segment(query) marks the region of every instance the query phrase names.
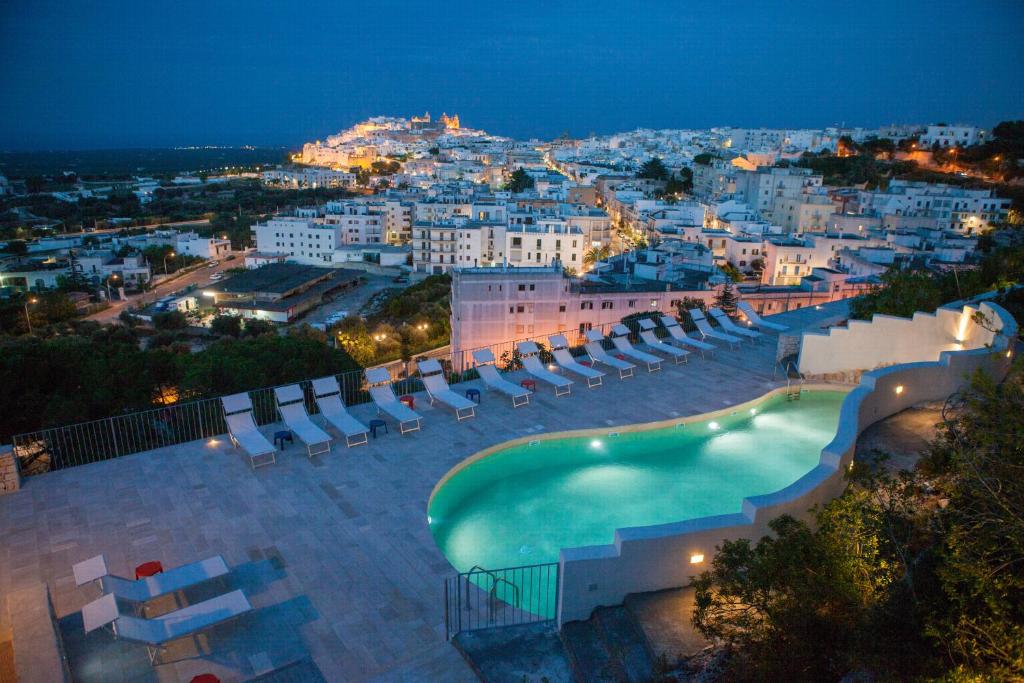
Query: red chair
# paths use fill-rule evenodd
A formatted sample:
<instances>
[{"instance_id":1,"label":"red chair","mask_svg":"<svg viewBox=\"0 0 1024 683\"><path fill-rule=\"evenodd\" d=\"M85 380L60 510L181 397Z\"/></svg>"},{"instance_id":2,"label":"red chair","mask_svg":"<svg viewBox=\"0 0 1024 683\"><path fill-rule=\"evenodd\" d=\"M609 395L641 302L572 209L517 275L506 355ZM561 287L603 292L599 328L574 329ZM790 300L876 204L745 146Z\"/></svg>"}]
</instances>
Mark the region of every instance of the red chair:
<instances>
[{"instance_id":1,"label":"red chair","mask_svg":"<svg viewBox=\"0 0 1024 683\"><path fill-rule=\"evenodd\" d=\"M139 565L135 569L135 576L136 580L146 577L148 577L163 573L164 569L160 561L150 561Z\"/></svg>"}]
</instances>

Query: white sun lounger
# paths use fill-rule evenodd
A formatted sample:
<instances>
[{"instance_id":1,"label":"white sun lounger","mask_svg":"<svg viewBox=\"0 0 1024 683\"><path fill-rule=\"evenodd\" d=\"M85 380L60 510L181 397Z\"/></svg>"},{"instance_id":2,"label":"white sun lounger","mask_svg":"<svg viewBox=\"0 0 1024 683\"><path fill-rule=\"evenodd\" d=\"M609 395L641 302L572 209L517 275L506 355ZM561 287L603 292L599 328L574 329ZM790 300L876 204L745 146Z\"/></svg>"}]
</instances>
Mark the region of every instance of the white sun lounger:
<instances>
[{"instance_id":1,"label":"white sun lounger","mask_svg":"<svg viewBox=\"0 0 1024 683\"><path fill-rule=\"evenodd\" d=\"M689 352L666 343L658 339L654 331L656 327L656 323L650 319L645 318L638 321L641 329L640 333L640 337L646 346L656 353L662 353L672 358L676 364L688 362L688 358Z\"/></svg>"},{"instance_id":2,"label":"white sun lounger","mask_svg":"<svg viewBox=\"0 0 1024 683\"><path fill-rule=\"evenodd\" d=\"M298 384L273 389L278 410L285 424L306 446L309 457L330 452L332 439L325 431L313 423L306 411L303 391Z\"/></svg>"},{"instance_id":3,"label":"white sun lounger","mask_svg":"<svg viewBox=\"0 0 1024 683\"><path fill-rule=\"evenodd\" d=\"M605 373L582 364L575 360L568 349L568 342L564 335L554 335L549 337L555 362L564 370L583 376L587 381L588 388L593 388L601 385Z\"/></svg>"},{"instance_id":4,"label":"white sun lounger","mask_svg":"<svg viewBox=\"0 0 1024 683\"><path fill-rule=\"evenodd\" d=\"M634 348L630 343L628 339L630 332L626 326L621 324L617 324L613 326L611 340L618 352L637 361L646 365L649 372L653 372L661 369L661 358Z\"/></svg>"},{"instance_id":5,"label":"white sun lounger","mask_svg":"<svg viewBox=\"0 0 1024 683\"><path fill-rule=\"evenodd\" d=\"M490 349L480 349L472 352L473 359L476 364L476 369L481 379L486 386L512 398L513 408L528 404L531 391L504 378L499 372L495 364L495 358Z\"/></svg>"},{"instance_id":6,"label":"white sun lounger","mask_svg":"<svg viewBox=\"0 0 1024 683\"><path fill-rule=\"evenodd\" d=\"M358 445L364 445L368 443L368 428L348 412L341 398L341 390L336 378L333 375L313 380L312 387L315 401L323 418L332 426L345 436L347 448Z\"/></svg>"},{"instance_id":7,"label":"white sun lounger","mask_svg":"<svg viewBox=\"0 0 1024 683\"><path fill-rule=\"evenodd\" d=\"M386 368L374 368L366 370L364 374L369 385L368 390L372 400L377 406L379 413L385 413L398 422L401 434L420 430L422 417L397 399L392 388L390 373Z\"/></svg>"},{"instance_id":8,"label":"white sun lounger","mask_svg":"<svg viewBox=\"0 0 1024 683\"><path fill-rule=\"evenodd\" d=\"M661 322L670 335L670 341L682 345L701 351L702 357L704 357L705 352L712 353L716 348L715 346L689 337L678 321L674 317L662 315Z\"/></svg>"},{"instance_id":9,"label":"white sun lounger","mask_svg":"<svg viewBox=\"0 0 1024 683\"><path fill-rule=\"evenodd\" d=\"M741 327L735 324L724 311L717 308L710 308L709 312L720 326L726 333L748 338L752 341L756 341L765 335L754 330Z\"/></svg>"},{"instance_id":10,"label":"white sun lounger","mask_svg":"<svg viewBox=\"0 0 1024 683\"><path fill-rule=\"evenodd\" d=\"M223 558L219 555L169 569L159 574L137 580L133 580L110 574L103 554L72 565L72 569L77 587L97 581L104 594L111 594L120 599L138 603L143 603L160 596L175 592L225 575L230 571Z\"/></svg>"},{"instance_id":11,"label":"white sun lounger","mask_svg":"<svg viewBox=\"0 0 1024 683\"><path fill-rule=\"evenodd\" d=\"M715 330L710 324L704 316L702 310L696 309L689 309L688 312L697 328L705 340L711 339L725 342L732 346L738 347L742 340L738 337Z\"/></svg>"},{"instance_id":12,"label":"white sun lounger","mask_svg":"<svg viewBox=\"0 0 1024 683\"><path fill-rule=\"evenodd\" d=\"M458 421L475 416L475 403L466 397L452 391L445 379L443 369L437 359L429 359L419 363L418 368L427 393L431 403L438 402L448 406L454 410Z\"/></svg>"},{"instance_id":13,"label":"white sun lounger","mask_svg":"<svg viewBox=\"0 0 1024 683\"><path fill-rule=\"evenodd\" d=\"M748 302L740 301L737 305L740 312L755 326L760 329L766 329L780 332L788 330L788 326L776 323L765 321L752 307Z\"/></svg>"},{"instance_id":14,"label":"white sun lounger","mask_svg":"<svg viewBox=\"0 0 1024 683\"><path fill-rule=\"evenodd\" d=\"M253 414L253 408L250 396L247 392L221 397L221 399L230 440L236 448L240 448L249 456L251 465L254 469L261 465L276 463L276 448L258 429Z\"/></svg>"},{"instance_id":15,"label":"white sun lounger","mask_svg":"<svg viewBox=\"0 0 1024 683\"><path fill-rule=\"evenodd\" d=\"M544 367L539 358L539 348L533 341L519 343L517 347L521 357L521 361L526 372L532 376L553 386L556 397L570 394L573 382L567 378L550 371Z\"/></svg>"},{"instance_id":16,"label":"white sun lounger","mask_svg":"<svg viewBox=\"0 0 1024 683\"><path fill-rule=\"evenodd\" d=\"M620 379L623 379L634 376L635 365L626 361L610 355L602 346L603 335L596 330L591 329L586 331L585 336L588 341L585 345L585 349L593 362L603 364L618 370Z\"/></svg>"},{"instance_id":17,"label":"white sun lounger","mask_svg":"<svg viewBox=\"0 0 1024 683\"><path fill-rule=\"evenodd\" d=\"M151 619L120 614L115 596L108 594L85 605L82 610L85 633L109 625L118 639L142 643L147 647L151 664L155 664L158 657L167 644L182 638L194 636L217 625L238 617L252 610L251 605L241 590L236 590Z\"/></svg>"}]
</instances>

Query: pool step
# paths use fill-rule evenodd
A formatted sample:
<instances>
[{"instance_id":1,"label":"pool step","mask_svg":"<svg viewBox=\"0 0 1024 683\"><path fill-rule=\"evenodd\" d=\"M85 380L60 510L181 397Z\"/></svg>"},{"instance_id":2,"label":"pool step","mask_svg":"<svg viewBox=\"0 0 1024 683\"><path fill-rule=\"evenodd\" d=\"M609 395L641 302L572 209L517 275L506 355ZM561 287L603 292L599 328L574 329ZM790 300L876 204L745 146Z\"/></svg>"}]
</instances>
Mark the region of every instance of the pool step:
<instances>
[{"instance_id":1,"label":"pool step","mask_svg":"<svg viewBox=\"0 0 1024 683\"><path fill-rule=\"evenodd\" d=\"M560 636L568 656L575 680L581 683L627 683L629 679L619 659L610 652L598 629L595 616L589 620L569 622L562 627Z\"/></svg>"},{"instance_id":2,"label":"pool step","mask_svg":"<svg viewBox=\"0 0 1024 683\"><path fill-rule=\"evenodd\" d=\"M601 636L606 648L619 661L620 667L624 672L627 680L631 683L639 683L651 680L653 676L653 660L646 641L640 628L633 616L623 605L612 607L601 607L596 610L592 619L596 621Z\"/></svg>"}]
</instances>

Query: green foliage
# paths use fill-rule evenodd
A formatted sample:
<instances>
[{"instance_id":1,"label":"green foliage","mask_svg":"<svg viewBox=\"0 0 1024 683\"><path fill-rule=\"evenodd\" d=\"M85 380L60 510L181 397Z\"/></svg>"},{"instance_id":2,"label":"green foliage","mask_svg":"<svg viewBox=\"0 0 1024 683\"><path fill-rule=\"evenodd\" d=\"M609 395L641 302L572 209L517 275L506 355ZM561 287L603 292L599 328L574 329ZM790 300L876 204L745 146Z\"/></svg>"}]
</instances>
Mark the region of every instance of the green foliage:
<instances>
[{"instance_id":1,"label":"green foliage","mask_svg":"<svg viewBox=\"0 0 1024 683\"><path fill-rule=\"evenodd\" d=\"M711 165L713 160L719 158L715 155L710 153L701 153L696 155L693 159L693 163L698 164L707 165Z\"/></svg>"},{"instance_id":2,"label":"green foliage","mask_svg":"<svg viewBox=\"0 0 1024 683\"><path fill-rule=\"evenodd\" d=\"M715 299L715 306L730 316L735 316L737 309L737 305L739 300L731 283L726 283L718 293Z\"/></svg>"},{"instance_id":3,"label":"green foliage","mask_svg":"<svg viewBox=\"0 0 1024 683\"><path fill-rule=\"evenodd\" d=\"M26 240L15 239L17 240L12 240L7 243L3 250L6 253L17 255L24 255L28 253L28 248Z\"/></svg>"},{"instance_id":4,"label":"green foliage","mask_svg":"<svg viewBox=\"0 0 1024 683\"><path fill-rule=\"evenodd\" d=\"M736 266L728 262L726 262L720 267L723 272L732 279L733 282L741 282L743 279L743 275Z\"/></svg>"},{"instance_id":5,"label":"green foliage","mask_svg":"<svg viewBox=\"0 0 1024 683\"><path fill-rule=\"evenodd\" d=\"M591 247L583 254L583 263L586 265L593 265L601 261L608 259L611 255L611 246L606 244L599 247Z\"/></svg>"},{"instance_id":6,"label":"green foliage","mask_svg":"<svg viewBox=\"0 0 1024 683\"><path fill-rule=\"evenodd\" d=\"M968 298L1024 280L1024 246L1007 246L986 252L978 268L970 271L937 273L891 269L881 276L882 284L871 291L852 300L850 304L851 316L855 319L867 319L877 313L909 317L916 311L931 311L948 302Z\"/></svg>"},{"instance_id":7,"label":"green foliage","mask_svg":"<svg viewBox=\"0 0 1024 683\"><path fill-rule=\"evenodd\" d=\"M516 193L522 192L535 186L535 180L523 169L518 167L512 174L509 181L508 188L511 192Z\"/></svg>"},{"instance_id":8,"label":"green foliage","mask_svg":"<svg viewBox=\"0 0 1024 683\"><path fill-rule=\"evenodd\" d=\"M15 335L27 334L29 325L26 316L26 304L33 331L36 335L49 336L53 333L48 327L76 318L79 313L65 292L59 290L28 294L20 293L6 299L0 299L0 334Z\"/></svg>"},{"instance_id":9,"label":"green foliage","mask_svg":"<svg viewBox=\"0 0 1024 683\"><path fill-rule=\"evenodd\" d=\"M690 309L698 309L706 313L707 306L704 300L699 298L686 297L684 296L677 306L677 316L680 320L683 327L686 332L695 332L697 328L688 312Z\"/></svg>"},{"instance_id":10,"label":"green foliage","mask_svg":"<svg viewBox=\"0 0 1024 683\"><path fill-rule=\"evenodd\" d=\"M247 319L244 324L243 335L246 337L253 337L268 334L276 334L277 328L272 322L258 319Z\"/></svg>"},{"instance_id":11,"label":"green foliage","mask_svg":"<svg viewBox=\"0 0 1024 683\"><path fill-rule=\"evenodd\" d=\"M160 331L179 331L188 328L188 320L185 314L179 311L167 311L165 312L157 313L152 316L154 328Z\"/></svg>"},{"instance_id":12,"label":"green foliage","mask_svg":"<svg viewBox=\"0 0 1024 683\"><path fill-rule=\"evenodd\" d=\"M224 337L225 336L236 338L241 337L242 325L241 317L229 315L218 315L210 321L210 329L213 334Z\"/></svg>"},{"instance_id":13,"label":"green foliage","mask_svg":"<svg viewBox=\"0 0 1024 683\"><path fill-rule=\"evenodd\" d=\"M669 177L669 172L662 160L658 157L652 157L641 166L636 175L637 178L657 180L667 180Z\"/></svg>"}]
</instances>

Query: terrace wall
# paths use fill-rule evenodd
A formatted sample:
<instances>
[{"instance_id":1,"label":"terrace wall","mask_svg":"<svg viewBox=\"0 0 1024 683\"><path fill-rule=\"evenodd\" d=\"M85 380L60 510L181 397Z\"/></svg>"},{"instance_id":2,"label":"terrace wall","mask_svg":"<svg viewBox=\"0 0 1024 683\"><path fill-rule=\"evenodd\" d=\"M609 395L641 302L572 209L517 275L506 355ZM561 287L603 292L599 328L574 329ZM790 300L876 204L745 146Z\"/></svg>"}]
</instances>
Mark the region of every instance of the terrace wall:
<instances>
[{"instance_id":1,"label":"terrace wall","mask_svg":"<svg viewBox=\"0 0 1024 683\"><path fill-rule=\"evenodd\" d=\"M974 372L980 369L999 379L1008 372L1017 325L1006 311L993 303L979 306L999 334L976 328L963 340L978 345L968 350L934 352L948 341L949 327L975 311L970 307L932 315L916 315L912 320L875 316L882 335L907 334L907 323L913 323L919 357L938 359L915 362L906 343L873 343L874 359L901 357L904 362L864 373L858 386L843 400L835 439L822 450L819 465L791 485L775 493L744 499L740 513L653 526L617 529L613 544L563 549L560 556L558 624L588 617L596 606L620 604L627 594L682 586L706 568L722 541L743 538L757 540L768 533L768 522L784 513L808 521L810 508L839 496L845 488L844 472L853 459L857 438L867 426L918 403L943 399L965 386ZM805 334L804 343L813 338L815 357L841 356L857 338L868 337L873 322L857 324L852 335ZM829 352L827 344L816 340L831 340L840 348ZM831 367L847 365L842 356Z\"/></svg>"}]
</instances>

